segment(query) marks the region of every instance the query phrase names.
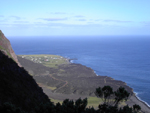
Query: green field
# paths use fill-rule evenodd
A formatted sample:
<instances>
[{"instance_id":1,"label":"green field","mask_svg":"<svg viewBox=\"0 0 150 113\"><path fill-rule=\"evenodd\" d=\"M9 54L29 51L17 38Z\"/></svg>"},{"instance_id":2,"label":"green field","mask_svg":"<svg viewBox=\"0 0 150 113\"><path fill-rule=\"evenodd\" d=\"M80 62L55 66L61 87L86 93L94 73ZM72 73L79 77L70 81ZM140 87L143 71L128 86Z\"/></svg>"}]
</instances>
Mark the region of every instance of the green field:
<instances>
[{"instance_id":1,"label":"green field","mask_svg":"<svg viewBox=\"0 0 150 113\"><path fill-rule=\"evenodd\" d=\"M88 97L87 100L88 101L87 108L90 107L90 108L93 107L93 108L97 109L99 105L103 103L102 99L101 98L93 97ZM55 103L55 104L59 102L61 105L63 101L61 100L59 100L51 99L51 101ZM119 107L124 106L126 105L125 101L124 101L120 103L119 106Z\"/></svg>"},{"instance_id":2,"label":"green field","mask_svg":"<svg viewBox=\"0 0 150 113\"><path fill-rule=\"evenodd\" d=\"M89 97L88 99L88 103L87 107L92 107L97 108L99 104L103 103L101 102L103 101L99 98L95 97Z\"/></svg>"},{"instance_id":3,"label":"green field","mask_svg":"<svg viewBox=\"0 0 150 113\"><path fill-rule=\"evenodd\" d=\"M87 100L88 100L88 104L87 107L91 107L98 108L98 105L103 102L102 101L100 98L94 97L88 97ZM62 104L63 101L61 100L51 99L51 101L55 103L55 104L59 102L60 103Z\"/></svg>"},{"instance_id":4,"label":"green field","mask_svg":"<svg viewBox=\"0 0 150 113\"><path fill-rule=\"evenodd\" d=\"M44 66L56 68L58 67L58 65L64 64L68 64L69 63L69 59L65 58L61 56L55 55L50 55L43 54L39 55L19 55L20 57L33 61L33 62L43 64Z\"/></svg>"}]
</instances>

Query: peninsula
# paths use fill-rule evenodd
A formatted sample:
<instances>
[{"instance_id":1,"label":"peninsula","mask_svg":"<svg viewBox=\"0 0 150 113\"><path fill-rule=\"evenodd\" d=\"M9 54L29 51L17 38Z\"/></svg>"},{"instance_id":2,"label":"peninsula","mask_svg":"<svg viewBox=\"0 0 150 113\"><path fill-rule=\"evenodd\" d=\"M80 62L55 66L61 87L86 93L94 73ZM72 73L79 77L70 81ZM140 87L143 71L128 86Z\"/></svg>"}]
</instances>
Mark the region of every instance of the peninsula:
<instances>
[{"instance_id":1,"label":"peninsula","mask_svg":"<svg viewBox=\"0 0 150 113\"><path fill-rule=\"evenodd\" d=\"M150 112L150 108L144 103L137 98L132 89L123 82L122 81L114 80L113 78L106 76L97 76L91 68L84 66L80 64L70 63L69 60L61 56L53 55L20 55L19 54L18 59L21 64L33 77L39 85L48 96L51 99L55 102L61 102L65 99L67 98L75 100L79 98L84 98L88 97L88 102L89 102L88 106L92 106L96 108L101 101L96 98L94 93L96 88L98 87L102 87L107 85L111 86L115 90L122 86L130 93L130 97L127 102L123 102L119 105L122 106L127 105L131 106L135 104L141 105L142 111L146 112Z\"/></svg>"}]
</instances>

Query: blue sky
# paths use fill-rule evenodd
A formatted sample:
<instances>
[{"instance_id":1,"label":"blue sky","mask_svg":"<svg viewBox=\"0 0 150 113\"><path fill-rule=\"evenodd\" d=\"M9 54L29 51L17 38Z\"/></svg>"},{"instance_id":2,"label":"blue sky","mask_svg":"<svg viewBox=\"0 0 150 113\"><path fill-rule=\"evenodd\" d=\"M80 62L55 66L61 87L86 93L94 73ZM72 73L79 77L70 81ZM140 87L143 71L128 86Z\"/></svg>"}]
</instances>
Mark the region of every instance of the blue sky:
<instances>
[{"instance_id":1,"label":"blue sky","mask_svg":"<svg viewBox=\"0 0 150 113\"><path fill-rule=\"evenodd\" d=\"M79 36L83 35L84 36L88 35L92 36L103 35L150 35L150 0L1 0L0 17L0 28L6 36L64 36L68 35L68 36L72 35L74 36L79 35Z\"/></svg>"}]
</instances>

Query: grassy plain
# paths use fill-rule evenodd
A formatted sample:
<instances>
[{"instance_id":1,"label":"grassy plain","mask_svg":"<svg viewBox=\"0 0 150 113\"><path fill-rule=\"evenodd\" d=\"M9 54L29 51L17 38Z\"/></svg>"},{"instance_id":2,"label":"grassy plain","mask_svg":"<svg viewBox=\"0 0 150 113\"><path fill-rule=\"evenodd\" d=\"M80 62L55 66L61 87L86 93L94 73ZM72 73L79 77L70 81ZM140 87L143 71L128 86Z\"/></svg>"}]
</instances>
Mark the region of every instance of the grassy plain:
<instances>
[{"instance_id":1,"label":"grassy plain","mask_svg":"<svg viewBox=\"0 0 150 113\"><path fill-rule=\"evenodd\" d=\"M64 64L68 64L69 62L69 60L68 59L61 56L56 55L52 55L43 54L39 55L18 55L21 56L23 58L25 58L32 61L36 63L40 63L44 65L45 66L53 68L57 68L58 66L59 65Z\"/></svg>"},{"instance_id":2,"label":"grassy plain","mask_svg":"<svg viewBox=\"0 0 150 113\"><path fill-rule=\"evenodd\" d=\"M88 103L87 107L91 107L98 108L98 105L102 103L102 100L100 98L94 97L88 97L87 99ZM61 100L51 99L51 101L55 103L55 104L59 102L61 105L63 101Z\"/></svg>"},{"instance_id":3,"label":"grassy plain","mask_svg":"<svg viewBox=\"0 0 150 113\"><path fill-rule=\"evenodd\" d=\"M93 108L97 109L99 105L103 103L103 102L101 98L93 97L92 98L91 96L87 98L88 103L87 106L88 107L95 107ZM63 101L61 100L51 99L51 101L55 103L55 104L59 102L61 105ZM125 106L126 105L125 101L124 101L120 103L119 106L120 107Z\"/></svg>"},{"instance_id":4,"label":"grassy plain","mask_svg":"<svg viewBox=\"0 0 150 113\"><path fill-rule=\"evenodd\" d=\"M88 103L87 107L90 107L88 106L92 107L97 108L100 103L102 103L102 100L100 98L94 97L89 97L88 99Z\"/></svg>"}]
</instances>

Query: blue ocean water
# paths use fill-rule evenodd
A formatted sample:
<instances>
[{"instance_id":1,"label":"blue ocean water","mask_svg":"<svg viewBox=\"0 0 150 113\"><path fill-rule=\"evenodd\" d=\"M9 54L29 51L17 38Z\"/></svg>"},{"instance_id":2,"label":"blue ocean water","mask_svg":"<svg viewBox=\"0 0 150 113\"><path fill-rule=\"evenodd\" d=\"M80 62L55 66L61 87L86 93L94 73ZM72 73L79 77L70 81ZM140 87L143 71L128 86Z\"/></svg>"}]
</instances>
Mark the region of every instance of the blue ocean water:
<instances>
[{"instance_id":1,"label":"blue ocean water","mask_svg":"<svg viewBox=\"0 0 150 113\"><path fill-rule=\"evenodd\" d=\"M144 101L148 104L150 105L150 70L150 36L101 36L81 37L77 36L75 37L7 37L10 41L14 50L17 55L32 54L54 54L63 56L69 58L75 58L79 59L77 60L72 61L75 63L79 63L92 68L98 75L102 75L109 76L117 80L120 80L126 82L129 86L133 88L134 91L140 99Z\"/></svg>"}]
</instances>

